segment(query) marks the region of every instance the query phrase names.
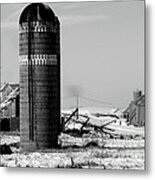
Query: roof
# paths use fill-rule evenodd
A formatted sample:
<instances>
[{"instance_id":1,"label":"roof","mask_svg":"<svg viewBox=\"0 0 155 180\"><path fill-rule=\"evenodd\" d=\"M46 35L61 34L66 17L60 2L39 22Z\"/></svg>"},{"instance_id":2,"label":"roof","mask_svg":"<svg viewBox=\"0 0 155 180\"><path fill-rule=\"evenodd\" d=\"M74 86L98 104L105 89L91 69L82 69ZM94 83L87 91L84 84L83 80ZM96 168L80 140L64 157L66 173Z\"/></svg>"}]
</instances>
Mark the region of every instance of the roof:
<instances>
[{"instance_id":1,"label":"roof","mask_svg":"<svg viewBox=\"0 0 155 180\"><path fill-rule=\"evenodd\" d=\"M0 89L0 93L1 91L2 93L9 84L8 83L4 83Z\"/></svg>"},{"instance_id":2,"label":"roof","mask_svg":"<svg viewBox=\"0 0 155 180\"><path fill-rule=\"evenodd\" d=\"M123 112L124 114L129 112L130 110L131 105L133 104L137 106L145 106L145 95L143 95L139 97L136 101L132 101L129 105Z\"/></svg>"},{"instance_id":3,"label":"roof","mask_svg":"<svg viewBox=\"0 0 155 180\"><path fill-rule=\"evenodd\" d=\"M19 87L19 84L15 83L4 83L0 89L0 92L2 92L8 87L13 90Z\"/></svg>"},{"instance_id":4,"label":"roof","mask_svg":"<svg viewBox=\"0 0 155 180\"><path fill-rule=\"evenodd\" d=\"M145 95L143 95L137 99L135 103L137 106L144 106L145 104Z\"/></svg>"},{"instance_id":5,"label":"roof","mask_svg":"<svg viewBox=\"0 0 155 180\"><path fill-rule=\"evenodd\" d=\"M124 114L128 113L130 110L131 102L128 107L123 111Z\"/></svg>"},{"instance_id":6,"label":"roof","mask_svg":"<svg viewBox=\"0 0 155 180\"><path fill-rule=\"evenodd\" d=\"M15 83L10 83L12 84L9 84L13 90L19 87L19 84Z\"/></svg>"},{"instance_id":7,"label":"roof","mask_svg":"<svg viewBox=\"0 0 155 180\"><path fill-rule=\"evenodd\" d=\"M6 108L12 103L13 99L15 99L19 94L19 87L18 87L12 91L0 105L0 109L5 109Z\"/></svg>"},{"instance_id":8,"label":"roof","mask_svg":"<svg viewBox=\"0 0 155 180\"><path fill-rule=\"evenodd\" d=\"M24 22L33 21L52 21L56 18L55 17L54 13L50 7L42 3L32 3L30 4L25 8L21 14L19 21L20 24Z\"/></svg>"}]
</instances>

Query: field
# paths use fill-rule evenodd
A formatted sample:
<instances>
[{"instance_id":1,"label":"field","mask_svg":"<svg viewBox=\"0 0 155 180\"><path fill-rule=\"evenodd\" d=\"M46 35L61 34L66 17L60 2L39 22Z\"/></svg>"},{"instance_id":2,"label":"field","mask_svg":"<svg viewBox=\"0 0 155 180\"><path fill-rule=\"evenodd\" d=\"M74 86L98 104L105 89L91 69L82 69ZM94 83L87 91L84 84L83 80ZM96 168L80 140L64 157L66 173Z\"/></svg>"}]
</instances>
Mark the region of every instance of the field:
<instances>
[{"instance_id":1,"label":"field","mask_svg":"<svg viewBox=\"0 0 155 180\"><path fill-rule=\"evenodd\" d=\"M144 153L145 146L144 142L145 142L144 138L140 137L124 139L125 138L111 138L107 137L103 134L93 135L95 134L86 134L81 137L77 137L62 133L59 139L59 143L61 147L57 149L48 149L31 153L20 153L20 140L19 135L1 135L1 153L2 151L1 158L1 166L6 167L31 167L54 168L87 168L110 169L128 169L145 170L145 151Z\"/></svg>"}]
</instances>

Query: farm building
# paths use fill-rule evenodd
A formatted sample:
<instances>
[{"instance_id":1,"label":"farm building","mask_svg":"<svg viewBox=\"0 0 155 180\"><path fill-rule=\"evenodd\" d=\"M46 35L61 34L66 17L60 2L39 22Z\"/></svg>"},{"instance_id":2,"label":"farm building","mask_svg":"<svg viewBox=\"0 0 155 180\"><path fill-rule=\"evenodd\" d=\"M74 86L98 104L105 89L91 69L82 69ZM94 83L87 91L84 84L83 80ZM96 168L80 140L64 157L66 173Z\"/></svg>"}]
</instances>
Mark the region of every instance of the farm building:
<instances>
[{"instance_id":1,"label":"farm building","mask_svg":"<svg viewBox=\"0 0 155 180\"><path fill-rule=\"evenodd\" d=\"M132 101L131 102L128 107L124 112L124 115L127 120L128 124L131 124L135 126L144 126L145 124L145 96L144 94L143 96L141 91L135 91L134 94L134 100Z\"/></svg>"},{"instance_id":2,"label":"farm building","mask_svg":"<svg viewBox=\"0 0 155 180\"><path fill-rule=\"evenodd\" d=\"M11 83L4 83L0 89L0 93L1 101L2 103L8 95L14 90L18 87L19 87L19 84Z\"/></svg>"},{"instance_id":3,"label":"farm building","mask_svg":"<svg viewBox=\"0 0 155 180\"><path fill-rule=\"evenodd\" d=\"M0 90L1 96L0 113L0 127L1 131L19 131L19 85L17 84L12 84L6 83L8 84L4 84Z\"/></svg>"}]
</instances>

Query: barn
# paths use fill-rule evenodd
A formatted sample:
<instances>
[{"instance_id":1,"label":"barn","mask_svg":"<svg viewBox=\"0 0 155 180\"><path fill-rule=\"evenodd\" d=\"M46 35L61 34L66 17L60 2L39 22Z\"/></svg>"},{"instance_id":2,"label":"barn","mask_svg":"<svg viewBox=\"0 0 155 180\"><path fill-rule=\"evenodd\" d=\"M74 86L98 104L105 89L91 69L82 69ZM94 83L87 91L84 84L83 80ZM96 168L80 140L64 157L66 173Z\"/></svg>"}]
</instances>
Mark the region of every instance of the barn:
<instances>
[{"instance_id":1,"label":"barn","mask_svg":"<svg viewBox=\"0 0 155 180\"><path fill-rule=\"evenodd\" d=\"M0 113L0 130L3 131L19 131L19 97L19 84L12 84L6 83L1 87L0 92L1 96Z\"/></svg>"},{"instance_id":2,"label":"barn","mask_svg":"<svg viewBox=\"0 0 155 180\"><path fill-rule=\"evenodd\" d=\"M144 93L143 96L141 91L137 91L135 92L134 93L134 100L132 101L131 102L128 107L124 112L124 116L127 120L128 124L132 124L132 125L140 127L140 126L144 126L145 124L145 97Z\"/></svg>"}]
</instances>

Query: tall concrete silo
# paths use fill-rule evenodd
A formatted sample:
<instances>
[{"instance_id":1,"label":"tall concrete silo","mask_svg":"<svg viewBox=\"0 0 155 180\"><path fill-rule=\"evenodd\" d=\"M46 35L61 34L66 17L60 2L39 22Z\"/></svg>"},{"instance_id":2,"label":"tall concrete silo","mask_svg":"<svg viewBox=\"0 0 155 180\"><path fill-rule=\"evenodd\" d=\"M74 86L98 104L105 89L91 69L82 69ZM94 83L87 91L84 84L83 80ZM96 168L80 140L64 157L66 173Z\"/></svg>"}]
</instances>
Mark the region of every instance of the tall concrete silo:
<instances>
[{"instance_id":1,"label":"tall concrete silo","mask_svg":"<svg viewBox=\"0 0 155 180\"><path fill-rule=\"evenodd\" d=\"M29 5L22 11L19 22L19 51L20 73L20 127L21 147L25 150L33 150L45 148L52 148L57 146L58 136L60 128L60 27L59 21L49 6L45 5L41 3L33 3Z\"/></svg>"}]
</instances>

